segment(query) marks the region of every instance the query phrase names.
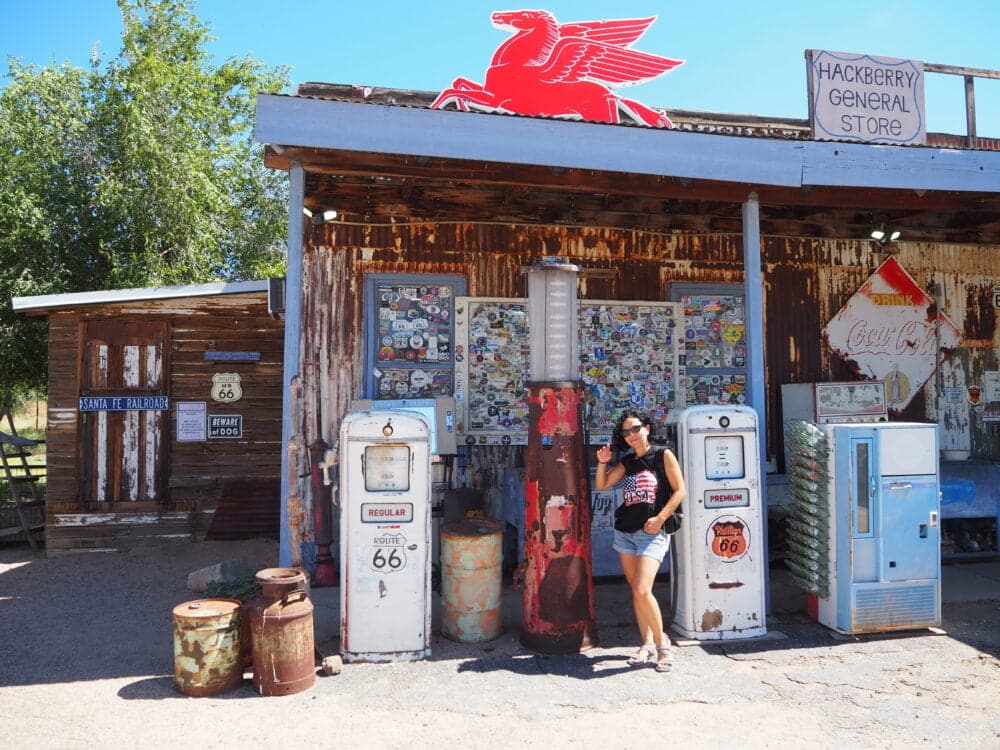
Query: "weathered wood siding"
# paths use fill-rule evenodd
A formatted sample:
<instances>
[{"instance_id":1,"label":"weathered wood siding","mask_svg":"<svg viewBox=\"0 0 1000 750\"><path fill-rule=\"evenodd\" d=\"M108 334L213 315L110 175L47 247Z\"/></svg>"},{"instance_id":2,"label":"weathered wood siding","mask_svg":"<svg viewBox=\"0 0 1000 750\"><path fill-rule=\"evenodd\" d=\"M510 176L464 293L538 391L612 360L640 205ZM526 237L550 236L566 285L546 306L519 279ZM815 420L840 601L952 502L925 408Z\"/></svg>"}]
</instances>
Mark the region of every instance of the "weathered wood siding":
<instances>
[{"instance_id":1,"label":"weathered wood siding","mask_svg":"<svg viewBox=\"0 0 1000 750\"><path fill-rule=\"evenodd\" d=\"M278 525L281 442L283 323L268 316L266 293L242 293L86 306L78 309L53 311L49 316L49 401L47 447L48 471L46 544L50 553L80 549L113 548L173 539L234 538L252 535L277 535ZM163 321L168 329L169 350L163 357L169 377L164 395L170 396L170 413L164 415L165 477L158 477L165 491L155 502L114 503L112 508L85 501L83 469L87 440L77 408L83 382L83 334L88 321L128 321L147 322ZM180 443L176 439L175 407L178 401L205 401L210 414L242 414L243 438ZM212 401L212 374L237 371L242 379L243 398L228 404ZM260 352L259 362L206 361L205 351Z\"/></svg>"},{"instance_id":2,"label":"weathered wood siding","mask_svg":"<svg viewBox=\"0 0 1000 750\"><path fill-rule=\"evenodd\" d=\"M460 223L366 224L361 218L354 224L329 224L313 229L304 258L304 301L301 337L303 392L300 456L317 439L334 446L340 423L352 399L361 396L363 379L363 276L369 272L466 274L470 296L524 297L527 284L519 269L542 255L564 256L586 268L612 270L612 277L583 279L580 292L585 299L667 300L671 283L738 284L743 282L742 237L738 234L667 233L595 227L535 226L499 223ZM762 237L765 316L768 453L781 459L782 453L780 386L785 383L854 379L852 372L824 345L821 329L878 266L869 241L769 236ZM942 447L970 445L976 457L1000 458L996 428L977 421L966 404L943 406L942 388L980 382L983 371L997 368L1000 342L989 292L1000 280L993 246L957 246L899 242L899 260L965 333L966 341L901 417L937 420L941 408ZM474 448L475 476L488 479L516 458L517 449ZM298 494L309 507L308 480L299 480ZM311 534L311 512L302 512L304 539Z\"/></svg>"}]
</instances>

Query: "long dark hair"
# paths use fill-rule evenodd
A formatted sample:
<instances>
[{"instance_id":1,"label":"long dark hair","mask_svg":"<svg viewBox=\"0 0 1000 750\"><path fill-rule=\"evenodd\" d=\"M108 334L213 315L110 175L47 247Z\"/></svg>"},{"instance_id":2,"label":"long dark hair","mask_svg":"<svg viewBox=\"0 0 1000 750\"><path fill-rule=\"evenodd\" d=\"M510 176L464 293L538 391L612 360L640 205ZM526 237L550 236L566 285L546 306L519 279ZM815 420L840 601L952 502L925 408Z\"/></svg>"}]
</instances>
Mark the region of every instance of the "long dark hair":
<instances>
[{"instance_id":1,"label":"long dark hair","mask_svg":"<svg viewBox=\"0 0 1000 750\"><path fill-rule=\"evenodd\" d=\"M612 447L620 453L626 452L631 449L622 435L622 426L625 420L630 418L639 420L641 424L649 429L648 439L651 444L659 442L655 433L655 427L649 414L638 410L630 409L622 413L617 420L612 437Z\"/></svg>"}]
</instances>

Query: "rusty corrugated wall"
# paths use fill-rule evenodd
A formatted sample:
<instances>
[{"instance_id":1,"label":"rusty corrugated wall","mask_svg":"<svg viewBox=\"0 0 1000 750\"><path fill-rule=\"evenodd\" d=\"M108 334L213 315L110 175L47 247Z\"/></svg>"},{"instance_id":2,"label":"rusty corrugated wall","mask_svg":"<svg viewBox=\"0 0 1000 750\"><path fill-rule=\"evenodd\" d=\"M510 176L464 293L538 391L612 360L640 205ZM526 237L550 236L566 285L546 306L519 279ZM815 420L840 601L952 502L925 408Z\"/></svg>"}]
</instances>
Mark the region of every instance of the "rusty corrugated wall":
<instances>
[{"instance_id":1,"label":"rusty corrugated wall","mask_svg":"<svg viewBox=\"0 0 1000 750\"><path fill-rule=\"evenodd\" d=\"M362 391L364 359L363 293L366 272L465 274L470 296L524 297L527 287L520 269L542 255L564 256L588 269L611 271L608 277L583 279L580 295L591 299L667 300L671 283L742 284L742 240L739 234L676 234L596 227L536 226L502 223L331 223L313 229L304 263L302 367L306 389L302 412L302 450L319 437L333 446L341 419ZM786 383L854 379L852 373L823 343L822 328L879 265L868 240L821 240L808 238L765 236L762 240L765 316L765 344L769 453L782 456L780 385ZM964 333L966 341L947 361L902 418L941 420L941 447L971 447L974 456L1000 458L1000 443L995 426L981 424L965 404L944 404L943 388L962 388L982 380L983 372L997 369L998 335L991 291L1000 281L995 247L939 245L900 242L898 259ZM520 448L477 447L473 459L473 474L479 487L495 486L500 469L518 461ZM309 498L307 476L298 483L301 496ZM311 513L304 513L304 523L311 524Z\"/></svg>"},{"instance_id":2,"label":"rusty corrugated wall","mask_svg":"<svg viewBox=\"0 0 1000 750\"><path fill-rule=\"evenodd\" d=\"M770 445L774 447L781 436L776 411L780 408L780 387L782 383L848 380L856 377L822 340L822 329L886 257L872 255L872 243L859 240L818 240L768 237L764 238L766 334L766 348ZM997 310L992 307L992 288L1000 283L1000 268L996 263L996 246L934 244L899 242L897 259L963 333L964 341L957 351L948 353L941 366L923 389L923 397L915 399L898 418L940 423L941 449L971 449L974 458L1000 459L1000 437L996 424L985 423L966 401L946 403L946 388L965 392L969 385L982 384L984 372L998 369L999 339L996 322Z\"/></svg>"}]
</instances>

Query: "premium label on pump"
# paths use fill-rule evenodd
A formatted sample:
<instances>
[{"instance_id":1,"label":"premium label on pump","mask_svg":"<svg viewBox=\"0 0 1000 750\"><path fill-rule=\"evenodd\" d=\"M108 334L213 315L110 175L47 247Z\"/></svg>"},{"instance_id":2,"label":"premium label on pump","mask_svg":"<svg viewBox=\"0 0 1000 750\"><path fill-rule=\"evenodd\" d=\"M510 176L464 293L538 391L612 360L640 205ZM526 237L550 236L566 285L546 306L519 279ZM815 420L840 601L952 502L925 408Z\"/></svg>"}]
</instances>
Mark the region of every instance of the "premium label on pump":
<instances>
[{"instance_id":1,"label":"premium label on pump","mask_svg":"<svg viewBox=\"0 0 1000 750\"><path fill-rule=\"evenodd\" d=\"M704 507L711 508L749 507L750 503L749 491L746 489L727 489L725 490L709 490L704 493Z\"/></svg>"}]
</instances>

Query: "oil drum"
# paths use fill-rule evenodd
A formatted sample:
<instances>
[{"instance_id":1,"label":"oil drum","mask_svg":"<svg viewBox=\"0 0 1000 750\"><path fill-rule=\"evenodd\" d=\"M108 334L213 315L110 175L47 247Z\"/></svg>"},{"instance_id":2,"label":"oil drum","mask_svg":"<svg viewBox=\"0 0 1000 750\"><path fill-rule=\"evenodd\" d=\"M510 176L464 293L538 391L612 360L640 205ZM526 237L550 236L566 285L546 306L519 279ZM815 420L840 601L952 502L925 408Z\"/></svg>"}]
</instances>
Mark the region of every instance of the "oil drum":
<instances>
[{"instance_id":1,"label":"oil drum","mask_svg":"<svg viewBox=\"0 0 1000 750\"><path fill-rule=\"evenodd\" d=\"M314 684L316 678L313 615L313 606L305 589L306 579L304 572L291 568L270 568L258 572L255 577L261 585L261 594L247 607L252 641L253 685L264 696L287 695L306 690Z\"/></svg>"},{"instance_id":2,"label":"oil drum","mask_svg":"<svg viewBox=\"0 0 1000 750\"><path fill-rule=\"evenodd\" d=\"M502 524L493 519L462 519L447 522L441 526L442 597L442 632L448 638L462 642L484 642L497 638L502 632L501 602L502 598Z\"/></svg>"},{"instance_id":3,"label":"oil drum","mask_svg":"<svg viewBox=\"0 0 1000 750\"><path fill-rule=\"evenodd\" d=\"M234 689L240 685L243 673L240 651L244 626L240 600L217 598L190 601L176 606L173 610L173 621L175 668L175 685L181 693L197 697L211 695Z\"/></svg>"}]
</instances>

